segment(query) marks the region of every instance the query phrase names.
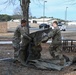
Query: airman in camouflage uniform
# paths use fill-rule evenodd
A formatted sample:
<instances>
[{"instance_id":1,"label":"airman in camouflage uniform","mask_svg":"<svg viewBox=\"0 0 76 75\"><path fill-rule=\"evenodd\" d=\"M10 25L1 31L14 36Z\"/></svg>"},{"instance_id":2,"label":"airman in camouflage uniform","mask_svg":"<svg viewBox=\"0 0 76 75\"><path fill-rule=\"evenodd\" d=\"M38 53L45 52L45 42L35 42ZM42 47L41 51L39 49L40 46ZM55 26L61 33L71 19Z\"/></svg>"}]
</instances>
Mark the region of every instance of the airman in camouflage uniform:
<instances>
[{"instance_id":1,"label":"airman in camouflage uniform","mask_svg":"<svg viewBox=\"0 0 76 75\"><path fill-rule=\"evenodd\" d=\"M26 60L27 56L28 56L27 51L27 49L26 49L31 39L28 35L28 31L26 25L26 20L21 20L21 25L19 25L16 29L14 33L13 41L14 53L14 59L20 61L21 62L25 60Z\"/></svg>"},{"instance_id":2,"label":"airman in camouflage uniform","mask_svg":"<svg viewBox=\"0 0 76 75\"><path fill-rule=\"evenodd\" d=\"M58 27L57 21L54 21L53 24L54 29L48 33L48 37L51 38L52 38L52 43L49 48L51 56L54 58L58 59L62 59L63 57L61 53L62 49L61 34L61 32L59 28Z\"/></svg>"}]
</instances>

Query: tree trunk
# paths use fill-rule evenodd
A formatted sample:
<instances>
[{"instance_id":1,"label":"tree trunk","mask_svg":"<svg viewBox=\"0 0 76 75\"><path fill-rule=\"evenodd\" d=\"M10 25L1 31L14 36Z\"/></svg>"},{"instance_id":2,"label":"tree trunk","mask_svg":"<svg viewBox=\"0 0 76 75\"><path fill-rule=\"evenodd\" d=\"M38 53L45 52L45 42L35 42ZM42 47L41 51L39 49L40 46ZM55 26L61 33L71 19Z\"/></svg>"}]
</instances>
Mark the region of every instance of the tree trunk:
<instances>
[{"instance_id":1,"label":"tree trunk","mask_svg":"<svg viewBox=\"0 0 76 75\"><path fill-rule=\"evenodd\" d=\"M21 8L23 12L23 19L26 19L27 23L28 32L29 34L29 20L28 22L29 16L29 6L30 0L21 0L20 4L21 6Z\"/></svg>"}]
</instances>

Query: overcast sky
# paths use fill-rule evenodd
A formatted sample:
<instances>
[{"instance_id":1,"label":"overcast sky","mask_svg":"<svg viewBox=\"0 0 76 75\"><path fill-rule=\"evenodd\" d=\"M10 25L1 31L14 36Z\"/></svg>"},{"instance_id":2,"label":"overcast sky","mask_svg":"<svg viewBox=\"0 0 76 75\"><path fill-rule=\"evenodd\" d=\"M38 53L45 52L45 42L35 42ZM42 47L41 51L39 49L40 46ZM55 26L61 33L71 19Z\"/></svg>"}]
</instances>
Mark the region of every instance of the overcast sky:
<instances>
[{"instance_id":1,"label":"overcast sky","mask_svg":"<svg viewBox=\"0 0 76 75\"><path fill-rule=\"evenodd\" d=\"M45 7L46 7L45 10L45 16L58 18L65 19L65 13L66 7L68 7L67 10L67 15L68 13L67 18L69 20L76 20L76 5L74 4L72 3L74 2L70 2L74 5L72 5L68 2L67 1L69 0L45 0L47 1ZM30 11L32 15L33 16L34 16L38 17L43 16L43 1L40 2L36 0L31 0L30 7ZM15 4L16 3L14 6L11 4L8 5L7 4L3 4L3 2L7 1L5 0L1 0L0 3L0 14L7 14L12 15L14 10L18 5L19 7L19 2L20 1L16 0ZM7 5L7 9L6 7L5 9L6 6Z\"/></svg>"}]
</instances>

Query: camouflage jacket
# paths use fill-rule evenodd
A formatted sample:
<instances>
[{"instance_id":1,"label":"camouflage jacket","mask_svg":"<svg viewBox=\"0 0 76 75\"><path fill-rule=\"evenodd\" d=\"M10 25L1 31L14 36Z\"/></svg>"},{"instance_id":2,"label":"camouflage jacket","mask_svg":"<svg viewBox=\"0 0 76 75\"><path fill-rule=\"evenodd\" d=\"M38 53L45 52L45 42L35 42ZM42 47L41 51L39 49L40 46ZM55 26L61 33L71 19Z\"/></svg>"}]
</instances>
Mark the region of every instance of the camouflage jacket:
<instances>
[{"instance_id":1,"label":"camouflage jacket","mask_svg":"<svg viewBox=\"0 0 76 75\"><path fill-rule=\"evenodd\" d=\"M18 48L19 48L21 40L22 37L26 37L24 38L28 37L28 32L27 27L22 27L20 24L16 29L14 33L13 42L12 40L13 44L13 47Z\"/></svg>"},{"instance_id":2,"label":"camouflage jacket","mask_svg":"<svg viewBox=\"0 0 76 75\"><path fill-rule=\"evenodd\" d=\"M56 27L53 29L48 33L48 37L51 38L52 38L52 44L55 45L61 45L61 32L59 28L57 27Z\"/></svg>"}]
</instances>

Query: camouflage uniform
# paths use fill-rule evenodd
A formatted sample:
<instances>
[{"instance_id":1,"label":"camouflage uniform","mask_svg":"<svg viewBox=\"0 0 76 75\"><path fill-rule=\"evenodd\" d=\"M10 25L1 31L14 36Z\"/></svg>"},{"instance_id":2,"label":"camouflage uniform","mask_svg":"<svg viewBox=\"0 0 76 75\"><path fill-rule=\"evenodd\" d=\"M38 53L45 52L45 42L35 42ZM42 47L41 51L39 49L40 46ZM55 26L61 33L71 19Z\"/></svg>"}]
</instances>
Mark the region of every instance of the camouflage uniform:
<instances>
[{"instance_id":1,"label":"camouflage uniform","mask_svg":"<svg viewBox=\"0 0 76 75\"><path fill-rule=\"evenodd\" d=\"M29 39L31 38L28 36L28 32L27 27L22 27L20 24L16 29L14 33L13 41L14 53L14 59L17 60L22 61L23 60L27 60L24 58L27 58L27 49L26 49L30 41Z\"/></svg>"},{"instance_id":2,"label":"camouflage uniform","mask_svg":"<svg viewBox=\"0 0 76 75\"><path fill-rule=\"evenodd\" d=\"M48 37L51 38L52 38L52 43L49 48L50 52L50 53L52 57L58 59L56 58L61 59L62 57L61 51L62 49L61 36L61 32L59 28L57 27L56 26L53 30L48 33Z\"/></svg>"}]
</instances>

